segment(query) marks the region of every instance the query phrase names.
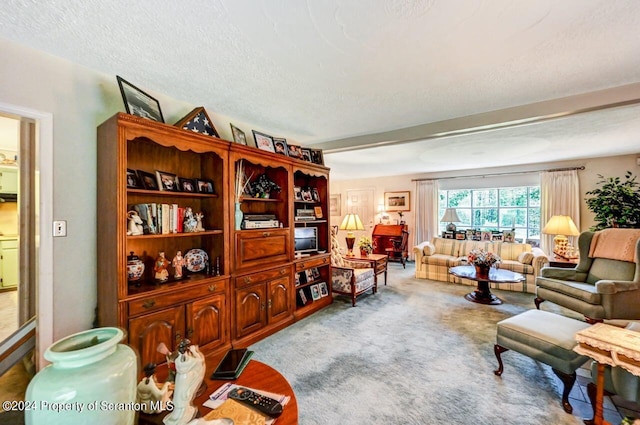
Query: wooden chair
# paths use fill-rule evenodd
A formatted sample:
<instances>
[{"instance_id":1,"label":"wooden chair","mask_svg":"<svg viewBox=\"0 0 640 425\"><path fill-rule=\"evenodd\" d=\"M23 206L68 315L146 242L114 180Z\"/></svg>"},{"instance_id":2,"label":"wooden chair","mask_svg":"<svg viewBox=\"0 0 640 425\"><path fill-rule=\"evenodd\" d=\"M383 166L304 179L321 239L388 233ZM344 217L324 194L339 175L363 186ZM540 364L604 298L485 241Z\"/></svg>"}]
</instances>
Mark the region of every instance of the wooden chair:
<instances>
[{"instance_id":1,"label":"wooden chair","mask_svg":"<svg viewBox=\"0 0 640 425\"><path fill-rule=\"evenodd\" d=\"M393 238L389 240L393 246L384 250L388 256L389 261L400 261L405 269L406 267L406 261L408 257L407 245L409 232L406 230L402 230L402 234L400 238Z\"/></svg>"}]
</instances>

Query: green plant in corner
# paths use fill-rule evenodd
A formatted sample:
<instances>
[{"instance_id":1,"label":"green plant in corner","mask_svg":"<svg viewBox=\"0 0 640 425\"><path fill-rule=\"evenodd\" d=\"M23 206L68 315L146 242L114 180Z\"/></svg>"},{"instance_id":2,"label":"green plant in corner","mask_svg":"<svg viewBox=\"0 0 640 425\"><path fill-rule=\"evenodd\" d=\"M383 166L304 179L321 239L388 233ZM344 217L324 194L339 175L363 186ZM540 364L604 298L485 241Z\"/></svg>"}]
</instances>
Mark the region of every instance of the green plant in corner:
<instances>
[{"instance_id":1,"label":"green plant in corner","mask_svg":"<svg viewBox=\"0 0 640 425\"><path fill-rule=\"evenodd\" d=\"M373 250L373 248L371 238L364 236L363 236L359 238L358 242L358 246L360 250L368 253L369 255Z\"/></svg>"},{"instance_id":2,"label":"green plant in corner","mask_svg":"<svg viewBox=\"0 0 640 425\"><path fill-rule=\"evenodd\" d=\"M586 198L587 207L595 214L594 220L598 223L590 228L593 231L613 227L640 228L640 185L630 171L626 171L624 182L620 177L613 177L605 178L601 175L597 175L601 180L596 183L601 186L585 193L588 195L594 195L590 198Z\"/></svg>"}]
</instances>

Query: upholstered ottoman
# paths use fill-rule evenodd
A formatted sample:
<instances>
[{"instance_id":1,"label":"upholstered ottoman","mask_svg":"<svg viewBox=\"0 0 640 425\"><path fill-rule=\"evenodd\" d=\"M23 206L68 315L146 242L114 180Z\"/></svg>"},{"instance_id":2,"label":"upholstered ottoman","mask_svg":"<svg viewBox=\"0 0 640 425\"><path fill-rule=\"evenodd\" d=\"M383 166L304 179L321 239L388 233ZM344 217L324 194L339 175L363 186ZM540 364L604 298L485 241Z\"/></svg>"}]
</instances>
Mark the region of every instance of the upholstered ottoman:
<instances>
[{"instance_id":1,"label":"upholstered ottoman","mask_svg":"<svg viewBox=\"0 0 640 425\"><path fill-rule=\"evenodd\" d=\"M573 409L568 400L569 394L576 380L576 370L588 361L588 357L577 354L573 349L577 344L574 337L575 333L591 325L581 321L545 311L533 309L501 321L497 325L497 342L493 348L500 367L493 372L500 377L504 369L500 354L510 349L530 357L551 367L554 373L560 378L564 385L562 397L562 406L567 413L571 413Z\"/></svg>"}]
</instances>

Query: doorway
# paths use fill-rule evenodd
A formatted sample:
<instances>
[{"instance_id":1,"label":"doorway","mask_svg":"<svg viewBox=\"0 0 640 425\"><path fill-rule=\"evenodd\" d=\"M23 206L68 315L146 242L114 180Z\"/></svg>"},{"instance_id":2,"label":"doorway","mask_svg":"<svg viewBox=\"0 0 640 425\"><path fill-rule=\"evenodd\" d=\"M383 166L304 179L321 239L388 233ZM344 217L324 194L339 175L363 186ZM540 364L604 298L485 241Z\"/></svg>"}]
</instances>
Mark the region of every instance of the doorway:
<instances>
[{"instance_id":1,"label":"doorway","mask_svg":"<svg viewBox=\"0 0 640 425\"><path fill-rule=\"evenodd\" d=\"M0 394L4 395L3 380L7 379L12 398L1 397L6 400L24 397L15 390L16 379L25 380L44 364L42 353L52 342L53 305L52 298L52 238L45 229L50 228L52 213L52 115L11 105L0 104L0 298L9 295L9 301L1 304L1 315L8 321L0 323ZM14 366L23 366L17 375Z\"/></svg>"}]
</instances>

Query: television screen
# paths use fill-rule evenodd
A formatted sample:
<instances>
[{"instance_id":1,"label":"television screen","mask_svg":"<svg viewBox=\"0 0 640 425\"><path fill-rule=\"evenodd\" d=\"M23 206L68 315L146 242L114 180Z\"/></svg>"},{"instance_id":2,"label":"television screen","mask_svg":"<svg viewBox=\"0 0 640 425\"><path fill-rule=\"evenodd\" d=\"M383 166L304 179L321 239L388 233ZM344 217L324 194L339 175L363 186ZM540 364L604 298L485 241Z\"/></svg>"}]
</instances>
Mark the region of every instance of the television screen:
<instances>
[{"instance_id":1,"label":"television screen","mask_svg":"<svg viewBox=\"0 0 640 425\"><path fill-rule=\"evenodd\" d=\"M294 230L294 248L296 252L307 252L318 251L317 227L296 227Z\"/></svg>"}]
</instances>

